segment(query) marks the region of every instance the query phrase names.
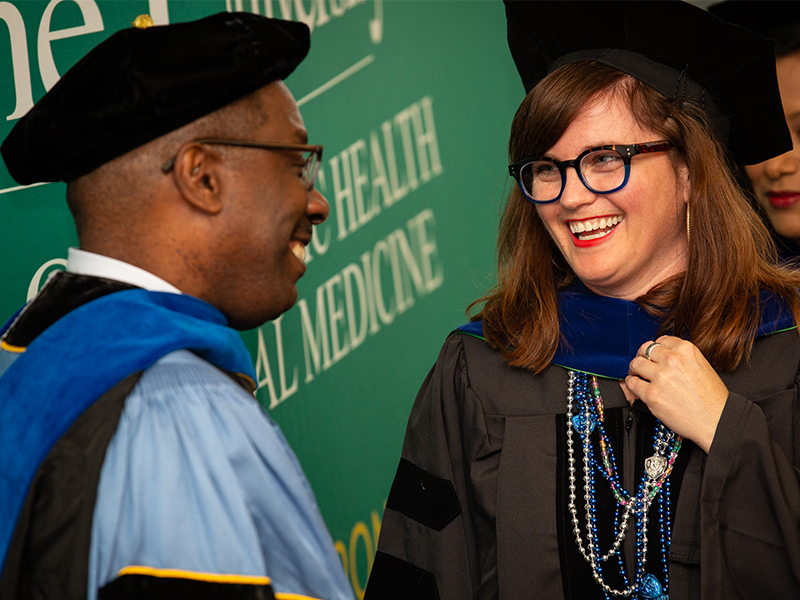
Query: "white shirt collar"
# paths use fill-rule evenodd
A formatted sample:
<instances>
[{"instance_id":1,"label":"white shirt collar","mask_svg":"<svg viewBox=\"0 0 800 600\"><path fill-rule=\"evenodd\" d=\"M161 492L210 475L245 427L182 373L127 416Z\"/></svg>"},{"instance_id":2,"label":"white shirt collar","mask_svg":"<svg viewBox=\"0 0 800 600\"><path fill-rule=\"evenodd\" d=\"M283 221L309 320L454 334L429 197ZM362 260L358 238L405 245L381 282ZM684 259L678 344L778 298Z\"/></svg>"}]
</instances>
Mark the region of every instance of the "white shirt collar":
<instances>
[{"instance_id":1,"label":"white shirt collar","mask_svg":"<svg viewBox=\"0 0 800 600\"><path fill-rule=\"evenodd\" d=\"M168 292L182 294L180 290L157 276L145 270L125 262L105 256L76 248L68 248L67 272L83 275L100 277L131 284L149 291Z\"/></svg>"}]
</instances>

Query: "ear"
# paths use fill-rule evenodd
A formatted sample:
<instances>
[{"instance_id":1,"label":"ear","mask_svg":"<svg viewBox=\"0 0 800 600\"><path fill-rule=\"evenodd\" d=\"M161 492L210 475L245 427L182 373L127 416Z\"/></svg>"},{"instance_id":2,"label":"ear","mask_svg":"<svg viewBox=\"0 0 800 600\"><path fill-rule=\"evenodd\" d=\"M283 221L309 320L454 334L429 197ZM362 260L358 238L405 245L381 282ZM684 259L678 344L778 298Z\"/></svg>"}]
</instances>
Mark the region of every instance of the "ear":
<instances>
[{"instance_id":1,"label":"ear","mask_svg":"<svg viewBox=\"0 0 800 600\"><path fill-rule=\"evenodd\" d=\"M195 142L182 146L176 157L172 173L175 185L181 193L186 202L201 211L210 214L217 214L222 210L221 185L221 157L210 147Z\"/></svg>"}]
</instances>

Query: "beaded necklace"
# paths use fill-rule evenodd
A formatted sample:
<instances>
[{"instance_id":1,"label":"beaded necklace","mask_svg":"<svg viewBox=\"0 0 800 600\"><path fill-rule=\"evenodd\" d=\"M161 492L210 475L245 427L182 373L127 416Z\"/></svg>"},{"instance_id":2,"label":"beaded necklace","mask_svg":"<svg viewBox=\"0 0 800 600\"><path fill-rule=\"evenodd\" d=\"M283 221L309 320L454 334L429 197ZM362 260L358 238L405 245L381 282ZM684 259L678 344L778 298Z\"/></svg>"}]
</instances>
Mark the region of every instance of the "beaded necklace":
<instances>
[{"instance_id":1,"label":"beaded necklace","mask_svg":"<svg viewBox=\"0 0 800 600\"><path fill-rule=\"evenodd\" d=\"M645 460L645 470L634 496L627 492L622 485L616 466L613 452L605 432L603 404L596 377L591 376L591 391L587 374L569 370L567 418L567 440L569 475L569 507L574 534L580 552L591 567L593 577L607 595L646 599L668 600L668 553L671 535L669 477L683 440L658 421L653 441L653 455ZM600 554L597 538L597 519L595 481L595 472L609 484L616 502L614 522L615 536L610 548L606 554ZM647 531L650 507L657 499L658 505L662 571L662 580L645 570L647 558ZM586 543L582 536L576 503L576 469L573 444L573 428L578 434L582 443L583 454L584 506L586 513ZM635 519L636 547L636 574L630 584L626 574L620 550L628 530L631 517ZM616 555L625 588L619 591L606 584L603 574L603 565ZM599 463L590 436L597 427L601 457Z\"/></svg>"}]
</instances>

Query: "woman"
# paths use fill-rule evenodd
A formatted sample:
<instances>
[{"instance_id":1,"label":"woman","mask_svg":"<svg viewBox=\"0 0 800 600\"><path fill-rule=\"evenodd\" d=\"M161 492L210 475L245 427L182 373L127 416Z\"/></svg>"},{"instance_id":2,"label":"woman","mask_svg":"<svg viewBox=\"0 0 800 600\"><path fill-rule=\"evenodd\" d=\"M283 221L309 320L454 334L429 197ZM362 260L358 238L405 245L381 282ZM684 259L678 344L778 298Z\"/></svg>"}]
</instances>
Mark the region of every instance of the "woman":
<instances>
[{"instance_id":1,"label":"woman","mask_svg":"<svg viewBox=\"0 0 800 600\"><path fill-rule=\"evenodd\" d=\"M793 142L792 150L761 163L745 167L757 200L777 236L776 240L784 258L800 256L800 12L796 3L781 1L736 1L730 0L710 7L711 12L728 21L751 29L775 42L776 67L782 103Z\"/></svg>"},{"instance_id":2,"label":"woman","mask_svg":"<svg viewBox=\"0 0 800 600\"><path fill-rule=\"evenodd\" d=\"M778 56L776 63L779 84L787 122L792 133L794 144L793 150L759 164L746 167L746 171L752 183L756 197L779 236L792 240L796 247L800 240L800 51L783 56Z\"/></svg>"},{"instance_id":3,"label":"woman","mask_svg":"<svg viewBox=\"0 0 800 600\"><path fill-rule=\"evenodd\" d=\"M379 546L367 592L367 599L564 598L800 598L800 418L797 414L797 381L800 362L798 276L774 264L767 232L734 181L720 140L727 127L737 158L785 149L785 137L758 137L782 121L774 82L751 106L733 102L747 86L750 73L722 72L755 52L761 67L771 62L769 46L683 3L507 3L509 42L528 93L512 123L509 168L519 185L509 197L499 232L499 284L484 300L476 321L451 334L413 406L399 468L388 499ZM706 44L730 60L721 65L693 43ZM702 88L686 76L687 71L708 84ZM723 117L722 107L733 105L739 111Z\"/></svg>"}]
</instances>

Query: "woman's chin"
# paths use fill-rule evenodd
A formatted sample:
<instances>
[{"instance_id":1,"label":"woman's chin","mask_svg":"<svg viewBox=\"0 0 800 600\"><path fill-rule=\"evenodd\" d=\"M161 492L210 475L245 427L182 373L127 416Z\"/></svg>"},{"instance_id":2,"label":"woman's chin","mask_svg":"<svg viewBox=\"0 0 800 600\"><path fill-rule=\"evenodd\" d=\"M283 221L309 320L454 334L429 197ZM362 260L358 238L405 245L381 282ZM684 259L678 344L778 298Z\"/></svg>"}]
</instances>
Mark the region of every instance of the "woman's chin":
<instances>
[{"instance_id":1,"label":"woman's chin","mask_svg":"<svg viewBox=\"0 0 800 600\"><path fill-rule=\"evenodd\" d=\"M800 242L800 214L795 217L791 218L777 217L779 218L772 218L772 224L775 231L780 237Z\"/></svg>"}]
</instances>

